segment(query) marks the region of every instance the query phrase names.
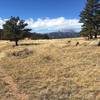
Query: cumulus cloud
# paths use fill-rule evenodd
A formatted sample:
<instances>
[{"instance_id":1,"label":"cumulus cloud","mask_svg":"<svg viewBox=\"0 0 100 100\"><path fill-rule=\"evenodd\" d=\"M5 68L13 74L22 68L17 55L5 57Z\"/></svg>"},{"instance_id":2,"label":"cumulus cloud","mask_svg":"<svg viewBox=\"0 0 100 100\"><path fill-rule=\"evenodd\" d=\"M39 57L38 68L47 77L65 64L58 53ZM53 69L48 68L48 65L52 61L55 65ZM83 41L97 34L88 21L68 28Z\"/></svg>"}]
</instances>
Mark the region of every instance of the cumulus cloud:
<instances>
[{"instance_id":1,"label":"cumulus cloud","mask_svg":"<svg viewBox=\"0 0 100 100\"><path fill-rule=\"evenodd\" d=\"M57 17L59 18L49 19L51 18L40 19L40 18L36 20L34 20L31 18L26 20L26 23L28 23L28 27L32 29L33 29L33 31L41 32L42 31L46 31L44 32L49 31L56 31L64 29L69 30L80 31L81 29L81 25L83 24L79 23L79 20L77 19L66 19L63 17Z\"/></svg>"},{"instance_id":2,"label":"cumulus cloud","mask_svg":"<svg viewBox=\"0 0 100 100\"><path fill-rule=\"evenodd\" d=\"M31 28L33 32L49 32L61 30L69 30L80 31L81 29L81 25L83 24L79 23L79 20L77 19L67 19L63 17L59 17L57 18L52 19L48 18L44 18L44 19L39 18L36 20L35 20L31 18L25 20L26 23L28 23L28 28ZM0 18L0 29L4 28L2 26L6 21L8 19L4 19Z\"/></svg>"},{"instance_id":3,"label":"cumulus cloud","mask_svg":"<svg viewBox=\"0 0 100 100\"><path fill-rule=\"evenodd\" d=\"M0 29L4 28L3 27L3 23L4 25L7 19L4 19L0 18Z\"/></svg>"}]
</instances>

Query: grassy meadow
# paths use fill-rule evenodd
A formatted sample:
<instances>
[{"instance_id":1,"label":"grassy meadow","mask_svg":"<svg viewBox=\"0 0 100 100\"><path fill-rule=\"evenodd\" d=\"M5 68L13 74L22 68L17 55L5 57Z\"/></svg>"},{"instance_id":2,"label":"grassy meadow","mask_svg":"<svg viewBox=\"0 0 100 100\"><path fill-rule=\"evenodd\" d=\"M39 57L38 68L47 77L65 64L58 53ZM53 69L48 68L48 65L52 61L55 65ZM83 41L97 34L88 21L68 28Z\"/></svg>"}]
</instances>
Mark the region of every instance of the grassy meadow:
<instances>
[{"instance_id":1,"label":"grassy meadow","mask_svg":"<svg viewBox=\"0 0 100 100\"><path fill-rule=\"evenodd\" d=\"M85 40L81 38L73 38L75 39L68 38L70 39L66 39L44 40L23 40L19 42L20 45L15 47L13 46L14 42L4 41L0 41L0 100L100 100L100 47L96 45L97 40L90 40L92 41ZM77 41L78 42L80 43L76 46Z\"/></svg>"}]
</instances>

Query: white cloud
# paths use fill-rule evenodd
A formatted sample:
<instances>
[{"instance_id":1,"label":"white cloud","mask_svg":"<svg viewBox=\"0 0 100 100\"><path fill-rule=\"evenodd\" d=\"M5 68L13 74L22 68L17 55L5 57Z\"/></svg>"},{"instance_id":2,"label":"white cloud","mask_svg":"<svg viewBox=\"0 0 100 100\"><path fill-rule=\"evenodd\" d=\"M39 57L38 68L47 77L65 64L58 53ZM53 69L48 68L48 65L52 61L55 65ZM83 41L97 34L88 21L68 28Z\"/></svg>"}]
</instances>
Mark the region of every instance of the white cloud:
<instances>
[{"instance_id":1,"label":"white cloud","mask_svg":"<svg viewBox=\"0 0 100 100\"><path fill-rule=\"evenodd\" d=\"M81 27L82 24L78 22L80 21L77 19L66 19L63 17L57 17L59 18L49 19L51 18L40 19L40 18L36 20L34 20L31 18L26 20L26 23L28 23L28 27L32 29L33 29L33 31L41 32L42 31L55 31L64 29L69 30L71 29L76 31L80 31Z\"/></svg>"},{"instance_id":2,"label":"white cloud","mask_svg":"<svg viewBox=\"0 0 100 100\"><path fill-rule=\"evenodd\" d=\"M81 27L82 24L78 22L80 21L77 19L67 19L63 17L57 17L59 18L55 18L53 19L47 18L43 19L39 18L36 20L35 20L31 18L25 20L26 23L28 23L28 28L31 28L33 30L31 31L38 32L45 32L56 31L64 29L68 30L72 30L71 29L76 31L80 31ZM0 29L4 28L2 26L5 22L7 19L4 19L0 18Z\"/></svg>"},{"instance_id":3,"label":"white cloud","mask_svg":"<svg viewBox=\"0 0 100 100\"><path fill-rule=\"evenodd\" d=\"M4 19L0 18L0 29L4 28L3 27L3 23L4 25L7 19Z\"/></svg>"}]
</instances>

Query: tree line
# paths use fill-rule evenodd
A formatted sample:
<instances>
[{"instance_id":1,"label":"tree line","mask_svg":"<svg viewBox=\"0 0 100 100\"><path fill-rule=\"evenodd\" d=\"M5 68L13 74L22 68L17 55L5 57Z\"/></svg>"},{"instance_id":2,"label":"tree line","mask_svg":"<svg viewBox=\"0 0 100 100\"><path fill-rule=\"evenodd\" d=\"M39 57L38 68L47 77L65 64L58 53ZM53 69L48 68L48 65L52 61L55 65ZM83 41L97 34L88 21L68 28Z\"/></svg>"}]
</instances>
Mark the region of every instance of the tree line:
<instances>
[{"instance_id":1,"label":"tree line","mask_svg":"<svg viewBox=\"0 0 100 100\"><path fill-rule=\"evenodd\" d=\"M96 39L99 34L100 36L100 0L87 0L87 2L84 9L83 10L80 15L80 23L83 23L81 32L79 33L83 36L88 37L88 39L92 39L95 38Z\"/></svg>"}]
</instances>

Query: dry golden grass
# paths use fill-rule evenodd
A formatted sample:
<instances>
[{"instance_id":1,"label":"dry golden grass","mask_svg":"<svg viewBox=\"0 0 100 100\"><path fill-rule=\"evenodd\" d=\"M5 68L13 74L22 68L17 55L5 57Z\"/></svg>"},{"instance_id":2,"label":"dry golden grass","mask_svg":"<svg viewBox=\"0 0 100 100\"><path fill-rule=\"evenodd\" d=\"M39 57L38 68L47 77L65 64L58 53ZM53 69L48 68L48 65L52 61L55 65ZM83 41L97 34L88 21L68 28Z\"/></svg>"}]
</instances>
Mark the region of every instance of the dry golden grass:
<instances>
[{"instance_id":1,"label":"dry golden grass","mask_svg":"<svg viewBox=\"0 0 100 100\"><path fill-rule=\"evenodd\" d=\"M20 41L20 46L16 47L12 47L13 43L7 42L0 42L0 52L1 57L0 64L0 100L100 100L100 47L95 45L97 40L91 41L87 41L83 39L79 38L75 39L69 39L49 40L34 40ZM22 51L26 49L33 52L27 56L23 55L19 56L21 55L15 56L17 55L10 55L16 52L24 52ZM77 41L80 44L76 46ZM6 56L1 55L2 53ZM5 76L6 78L8 80L5 80ZM72 42L67 42L70 41Z\"/></svg>"}]
</instances>

